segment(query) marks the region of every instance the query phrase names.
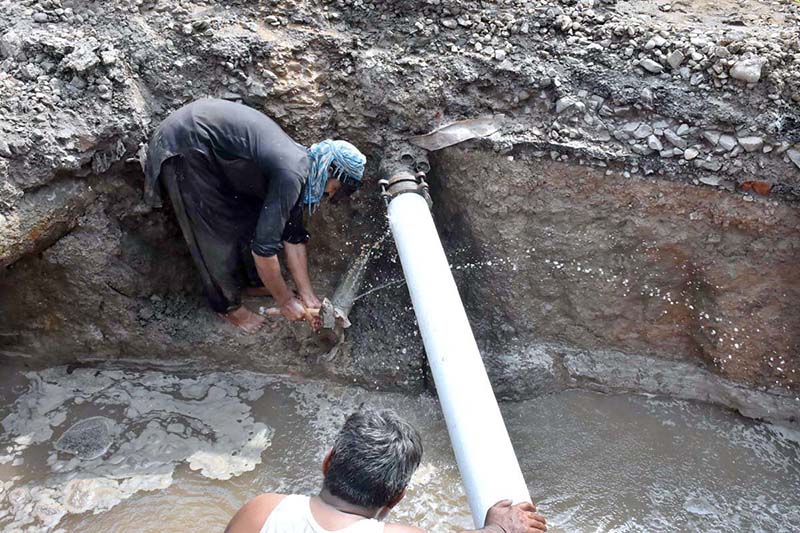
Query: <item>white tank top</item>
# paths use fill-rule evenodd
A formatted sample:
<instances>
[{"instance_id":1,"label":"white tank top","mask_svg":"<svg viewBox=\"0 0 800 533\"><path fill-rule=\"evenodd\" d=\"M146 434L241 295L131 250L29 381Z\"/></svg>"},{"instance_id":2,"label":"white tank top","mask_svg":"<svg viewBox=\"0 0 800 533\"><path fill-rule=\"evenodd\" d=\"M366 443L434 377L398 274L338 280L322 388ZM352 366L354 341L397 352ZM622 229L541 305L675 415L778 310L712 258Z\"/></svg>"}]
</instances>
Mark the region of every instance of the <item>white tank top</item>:
<instances>
[{"instance_id":1,"label":"white tank top","mask_svg":"<svg viewBox=\"0 0 800 533\"><path fill-rule=\"evenodd\" d=\"M310 505L310 497L301 495L289 495L284 498L270 514L259 533L334 533L320 526L312 515ZM384 533L384 523L374 519L362 519L342 529L333 530L337 533Z\"/></svg>"}]
</instances>

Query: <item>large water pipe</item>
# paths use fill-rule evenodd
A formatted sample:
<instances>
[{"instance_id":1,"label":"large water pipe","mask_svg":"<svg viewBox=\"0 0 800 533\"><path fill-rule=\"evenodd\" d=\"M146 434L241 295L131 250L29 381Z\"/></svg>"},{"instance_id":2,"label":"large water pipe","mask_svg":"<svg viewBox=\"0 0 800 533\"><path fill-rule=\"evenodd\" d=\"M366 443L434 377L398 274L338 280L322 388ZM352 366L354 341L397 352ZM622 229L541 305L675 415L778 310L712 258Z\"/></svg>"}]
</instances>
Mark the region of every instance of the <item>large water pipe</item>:
<instances>
[{"instance_id":1,"label":"large water pipe","mask_svg":"<svg viewBox=\"0 0 800 533\"><path fill-rule=\"evenodd\" d=\"M419 163L400 162L384 169L383 194L388 204L388 217L410 294L438 395L476 527L483 527L487 509L501 499L511 499L516 503L531 499L509 437L439 237L430 212L430 200Z\"/></svg>"}]
</instances>

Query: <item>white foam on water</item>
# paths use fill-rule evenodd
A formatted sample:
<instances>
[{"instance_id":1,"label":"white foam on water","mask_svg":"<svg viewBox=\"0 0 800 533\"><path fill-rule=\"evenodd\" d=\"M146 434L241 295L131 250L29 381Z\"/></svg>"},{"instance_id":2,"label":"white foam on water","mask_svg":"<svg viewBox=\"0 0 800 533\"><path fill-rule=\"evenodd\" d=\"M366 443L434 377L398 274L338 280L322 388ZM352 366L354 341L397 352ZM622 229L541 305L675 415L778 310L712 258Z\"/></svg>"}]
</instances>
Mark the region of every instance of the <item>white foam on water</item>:
<instances>
[{"instance_id":1,"label":"white foam on water","mask_svg":"<svg viewBox=\"0 0 800 533\"><path fill-rule=\"evenodd\" d=\"M171 485L176 467L183 463L207 478L226 480L254 469L271 442L272 429L254 420L248 403L258 399L273 378L245 372L211 373L189 378L181 378L156 371L133 371L82 369L68 372L64 366L26 374L31 384L11 407L2 422L7 453L4 462L49 454L45 463L51 473L43 475L17 475L3 503L4 518L0 518L0 525L7 529L50 530L66 515L106 511L140 491L163 490ZM75 423L63 433L60 427L68 420ZM81 416L86 411L109 416ZM35 459L24 461L37 467Z\"/></svg>"},{"instance_id":2,"label":"white foam on water","mask_svg":"<svg viewBox=\"0 0 800 533\"><path fill-rule=\"evenodd\" d=\"M0 530L53 531L220 531L240 506L257 494L270 491L314 494L321 484L320 463L346 416L363 404L395 410L421 431L426 452L410 486L407 497L393 511L389 520L417 525L433 532L471 528L471 520L439 406L431 396L412 397L345 386L242 372L206 372L185 377L157 371L78 369L70 375L62 368L26 373L30 383L15 400L0 405L5 431L0 437L0 454L11 458L0 466ZM555 532L764 531L777 532L800 530L800 448L789 430L750 421L707 405L652 397L612 396L572 391L501 407L531 493ZM88 460L55 450L53 443L75 423L98 415L114 421L113 442L104 455ZM2 387L7 375L0 376L0 397L9 397Z\"/></svg>"}]
</instances>

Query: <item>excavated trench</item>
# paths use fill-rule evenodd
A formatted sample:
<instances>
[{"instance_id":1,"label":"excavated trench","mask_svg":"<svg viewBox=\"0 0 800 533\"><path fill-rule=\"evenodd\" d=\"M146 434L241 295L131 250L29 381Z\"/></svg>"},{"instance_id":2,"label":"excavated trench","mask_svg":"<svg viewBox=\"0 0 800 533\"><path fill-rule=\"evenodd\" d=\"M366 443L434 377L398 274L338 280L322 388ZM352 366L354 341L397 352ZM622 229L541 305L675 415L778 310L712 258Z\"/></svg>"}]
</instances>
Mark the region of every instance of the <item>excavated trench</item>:
<instances>
[{"instance_id":1,"label":"excavated trench","mask_svg":"<svg viewBox=\"0 0 800 533\"><path fill-rule=\"evenodd\" d=\"M522 144L499 155L485 141L471 141L430 153L434 214L492 381L500 398L522 400L569 388L653 393L719 404L756 418L796 425L798 406L793 355L798 347L800 276L797 271L799 215L794 204L632 175L622 169L564 161ZM429 388L424 353L391 237L378 244L354 308L345 346L333 362L321 357L331 347L301 325L278 324L253 337L220 323L203 303L193 268L170 209L143 210L139 205L142 175L137 165L121 163L101 179L88 180L101 199L87 208L76 228L40 254L27 256L9 267L0 280L4 317L3 354L23 359L33 367L61 363L80 364L117 359L203 363L214 369L234 365L245 370L286 373L357 383L372 388L418 392ZM384 208L374 181L348 205L328 206L312 220L311 268L319 294L331 295L355 254L381 240L387 231ZM251 299L247 304L256 309L270 306L270 299Z\"/></svg>"},{"instance_id":2,"label":"excavated trench","mask_svg":"<svg viewBox=\"0 0 800 533\"><path fill-rule=\"evenodd\" d=\"M398 408L423 430L427 456L397 517L437 531L470 524L392 239L377 245L342 348L331 361L322 356L330 347L303 326L282 323L250 337L220 322L203 302L191 261L169 207L153 210L143 205L137 149L166 114L196 97L213 96L243 101L274 117L294 138L307 145L329 136L349 139L369 155L368 183L350 204L324 207L311 221L310 269L318 293L330 296L354 256L386 236L385 209L376 186L381 161L398 156L398 143L413 139L428 146L434 217L532 494L558 531L793 530L800 528L798 427L800 350L800 113L800 5L784 0L658 4L644 1L440 1L296 0L289 2L0 0L0 95L0 411L0 529L98 531L219 529L243 501L263 490L312 491L319 481L316 466L343 416L362 402ZM463 120L457 145L424 133ZM256 309L270 300L247 300Z\"/></svg>"},{"instance_id":3,"label":"excavated trench","mask_svg":"<svg viewBox=\"0 0 800 533\"><path fill-rule=\"evenodd\" d=\"M743 201L718 192L687 202L679 186L561 162L523 148L499 155L478 140L430 154L434 213L497 395L533 497L557 531L713 529L788 531L800 526L796 497L800 474L797 396L756 365L794 339L790 306L798 286L795 273L778 267L797 258L781 244L782 235L797 228L795 207ZM399 409L423 431L427 456L397 517L436 531L470 526L469 514L439 408L432 393L423 350L391 237L378 246L353 309L345 346L331 362L322 358L328 347L303 327L284 324L251 337L229 328L204 307L193 270L169 209L122 217L109 240L108 224L93 222L61 239L39 256L19 260L2 278L6 323L17 343L0 384L4 481L0 523L7 528L78 531L187 530L201 517L206 531L220 530L239 505L261 491L313 491L319 482L317 465L345 415L362 403ZM373 185L349 206L328 206L313 224L312 267L320 294L331 294L354 252L379 240L386 232L384 208ZM761 297L758 283L740 287L735 280L751 271L775 271L771 307L784 313L780 323L747 303ZM138 169L121 167L107 201L121 202L142 180ZM112 264L92 265L86 250L105 253L119 250ZM705 401L779 424L754 423L714 406L685 400ZM746 511L741 508L744 489L756 499ZM747 231L770 221L775 233ZM250 307L269 306L269 299L251 299ZM726 202L738 202L734 218Z\"/></svg>"}]
</instances>

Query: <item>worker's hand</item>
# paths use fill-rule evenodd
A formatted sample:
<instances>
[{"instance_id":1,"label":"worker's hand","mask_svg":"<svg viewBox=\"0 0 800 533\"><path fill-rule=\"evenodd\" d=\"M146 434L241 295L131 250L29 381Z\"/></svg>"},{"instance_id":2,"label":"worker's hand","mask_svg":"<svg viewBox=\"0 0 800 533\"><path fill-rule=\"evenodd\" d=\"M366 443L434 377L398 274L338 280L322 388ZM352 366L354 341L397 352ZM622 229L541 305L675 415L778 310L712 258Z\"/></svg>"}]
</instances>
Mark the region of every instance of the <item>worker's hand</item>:
<instances>
[{"instance_id":1,"label":"worker's hand","mask_svg":"<svg viewBox=\"0 0 800 533\"><path fill-rule=\"evenodd\" d=\"M293 321L303 320L306 319L306 313L303 305L297 298L293 297L280 307L281 314L288 320Z\"/></svg>"},{"instance_id":2,"label":"worker's hand","mask_svg":"<svg viewBox=\"0 0 800 533\"><path fill-rule=\"evenodd\" d=\"M307 310L311 309L318 310L323 306L317 296L313 292L308 294L300 294L300 299ZM319 315L313 315L306 313L306 317L312 330L316 332L319 331L322 325L322 321Z\"/></svg>"},{"instance_id":3,"label":"worker's hand","mask_svg":"<svg viewBox=\"0 0 800 533\"><path fill-rule=\"evenodd\" d=\"M491 507L487 512L485 523L485 528L492 531L496 530L498 526L504 533L542 533L547 531L546 522L545 518L536 512L536 508L531 502L525 502L513 505L511 500L502 500Z\"/></svg>"},{"instance_id":4,"label":"worker's hand","mask_svg":"<svg viewBox=\"0 0 800 533\"><path fill-rule=\"evenodd\" d=\"M300 299L304 306L309 309L321 309L322 304L318 297L313 293L307 294L300 294Z\"/></svg>"}]
</instances>

